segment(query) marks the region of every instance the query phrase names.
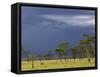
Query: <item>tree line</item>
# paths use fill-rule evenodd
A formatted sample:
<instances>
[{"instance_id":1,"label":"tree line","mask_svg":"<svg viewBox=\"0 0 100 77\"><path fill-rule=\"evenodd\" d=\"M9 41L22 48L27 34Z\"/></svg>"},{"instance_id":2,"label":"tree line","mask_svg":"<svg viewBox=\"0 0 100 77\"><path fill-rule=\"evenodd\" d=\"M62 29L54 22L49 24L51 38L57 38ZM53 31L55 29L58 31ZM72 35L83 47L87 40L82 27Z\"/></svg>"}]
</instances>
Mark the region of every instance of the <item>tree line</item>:
<instances>
[{"instance_id":1,"label":"tree line","mask_svg":"<svg viewBox=\"0 0 100 77\"><path fill-rule=\"evenodd\" d=\"M23 47L22 49L22 53L26 53L27 55L25 60L30 61L32 61L32 68L34 68L34 60L39 60L41 62L41 66L43 64L42 61L43 60L49 60L49 61L53 59L55 58L53 57L58 57L55 59L58 59L62 62L63 59L66 63L67 62L68 54L67 53L69 48L70 50L72 53L71 54L71 58L75 61L78 57L78 59L87 58L87 61L90 62L91 62L91 58L95 58L95 36L94 35L86 34L81 34L81 36L85 39L79 40L79 42L74 47L70 47L70 45L67 41L65 42L60 43L57 47L56 49L52 50L47 50L49 51L45 54L35 54L31 52L25 51ZM55 52L56 55L54 55Z\"/></svg>"}]
</instances>

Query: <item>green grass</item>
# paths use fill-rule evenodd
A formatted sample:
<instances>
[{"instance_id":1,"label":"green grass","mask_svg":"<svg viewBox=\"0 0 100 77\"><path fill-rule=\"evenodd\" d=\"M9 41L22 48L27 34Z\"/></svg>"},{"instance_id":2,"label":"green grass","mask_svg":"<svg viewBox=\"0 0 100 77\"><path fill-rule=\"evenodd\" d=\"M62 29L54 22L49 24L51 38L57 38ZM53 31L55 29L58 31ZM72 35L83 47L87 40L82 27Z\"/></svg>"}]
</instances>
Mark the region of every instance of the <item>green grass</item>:
<instances>
[{"instance_id":1,"label":"green grass","mask_svg":"<svg viewBox=\"0 0 100 77\"><path fill-rule=\"evenodd\" d=\"M53 69L66 68L72 68L85 67L94 67L95 65L95 59L93 58L91 58L91 62L88 62L87 58L83 58L85 59L76 59L75 61L72 59L67 59L66 63L64 59L62 61L58 60L42 60L41 62L39 61L34 61L34 68L32 68L32 61L22 61L21 66L21 70L23 71L34 70L38 70L49 69ZM41 64L42 63L44 64Z\"/></svg>"}]
</instances>

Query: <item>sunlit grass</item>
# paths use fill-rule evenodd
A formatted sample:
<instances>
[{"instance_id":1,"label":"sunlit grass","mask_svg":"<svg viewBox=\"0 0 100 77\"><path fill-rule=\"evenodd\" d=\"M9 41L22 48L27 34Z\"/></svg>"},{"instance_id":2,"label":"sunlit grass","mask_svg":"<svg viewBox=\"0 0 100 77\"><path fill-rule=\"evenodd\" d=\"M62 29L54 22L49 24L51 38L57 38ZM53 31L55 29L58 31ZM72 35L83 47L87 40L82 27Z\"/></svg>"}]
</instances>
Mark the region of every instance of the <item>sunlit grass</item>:
<instances>
[{"instance_id":1,"label":"sunlit grass","mask_svg":"<svg viewBox=\"0 0 100 77\"><path fill-rule=\"evenodd\" d=\"M83 58L85 59L76 59L75 61L72 59L68 59L65 61L64 59L60 61L61 60L46 60L38 61L34 61L34 65L33 66L35 67L32 68L32 61L22 61L21 66L21 70L23 71L34 70L38 70L49 69L53 69L66 68L74 68L78 67L76 68L81 67L91 67L95 66L95 59L93 58L92 57L90 62L88 62L87 58Z\"/></svg>"}]
</instances>

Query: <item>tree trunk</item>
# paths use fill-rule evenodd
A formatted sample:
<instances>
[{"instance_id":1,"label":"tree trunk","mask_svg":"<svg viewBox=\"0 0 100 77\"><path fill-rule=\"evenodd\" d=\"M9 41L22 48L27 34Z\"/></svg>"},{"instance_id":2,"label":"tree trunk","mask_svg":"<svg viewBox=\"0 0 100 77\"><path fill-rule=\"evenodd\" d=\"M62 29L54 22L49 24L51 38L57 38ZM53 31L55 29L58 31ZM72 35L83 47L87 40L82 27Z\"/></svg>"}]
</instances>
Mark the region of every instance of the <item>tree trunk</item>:
<instances>
[{"instance_id":1,"label":"tree trunk","mask_svg":"<svg viewBox=\"0 0 100 77\"><path fill-rule=\"evenodd\" d=\"M65 62L67 62L67 58L65 54L64 56L65 56L64 60L65 58Z\"/></svg>"},{"instance_id":2,"label":"tree trunk","mask_svg":"<svg viewBox=\"0 0 100 77\"><path fill-rule=\"evenodd\" d=\"M88 48L86 48L87 55L88 59L88 62L90 62L90 54Z\"/></svg>"},{"instance_id":3,"label":"tree trunk","mask_svg":"<svg viewBox=\"0 0 100 77\"><path fill-rule=\"evenodd\" d=\"M34 68L34 61L32 59L32 68Z\"/></svg>"}]
</instances>

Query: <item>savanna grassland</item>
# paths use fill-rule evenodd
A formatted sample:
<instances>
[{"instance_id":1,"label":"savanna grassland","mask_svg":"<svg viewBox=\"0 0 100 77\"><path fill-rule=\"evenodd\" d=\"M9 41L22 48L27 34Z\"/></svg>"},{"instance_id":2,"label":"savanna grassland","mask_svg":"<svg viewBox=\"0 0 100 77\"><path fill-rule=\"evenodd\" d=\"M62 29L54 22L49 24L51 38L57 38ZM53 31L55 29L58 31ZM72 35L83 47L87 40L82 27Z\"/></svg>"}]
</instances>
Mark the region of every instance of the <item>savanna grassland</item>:
<instances>
[{"instance_id":1,"label":"savanna grassland","mask_svg":"<svg viewBox=\"0 0 100 77\"><path fill-rule=\"evenodd\" d=\"M95 67L95 53L96 55L95 48L95 36L91 35L83 34L84 35L80 35L84 37L84 39L79 41L78 44L73 47L69 46L69 43L67 42L63 42L58 45L57 44L57 48L53 50L48 49L50 50L46 51L48 52L44 54L34 54L33 52L29 52L23 49L22 52L22 53L26 53L27 55L26 57L25 55L25 60L22 60L21 63L21 69L22 71L33 70L37 70L52 69L67 68L73 68L88 67ZM69 59L68 56L70 56L66 53L70 51L67 50L70 50L71 54L70 53L71 57Z\"/></svg>"},{"instance_id":2,"label":"savanna grassland","mask_svg":"<svg viewBox=\"0 0 100 77\"><path fill-rule=\"evenodd\" d=\"M82 58L84 59L78 59L74 60L72 59L68 59L65 61L64 59L60 60L48 60L34 61L35 62L31 61L22 61L21 68L22 71L35 70L39 70L52 69L66 68L76 68L80 67L78 68L83 67L94 67L95 65L95 59L93 58L92 57L90 63L87 58Z\"/></svg>"}]
</instances>

